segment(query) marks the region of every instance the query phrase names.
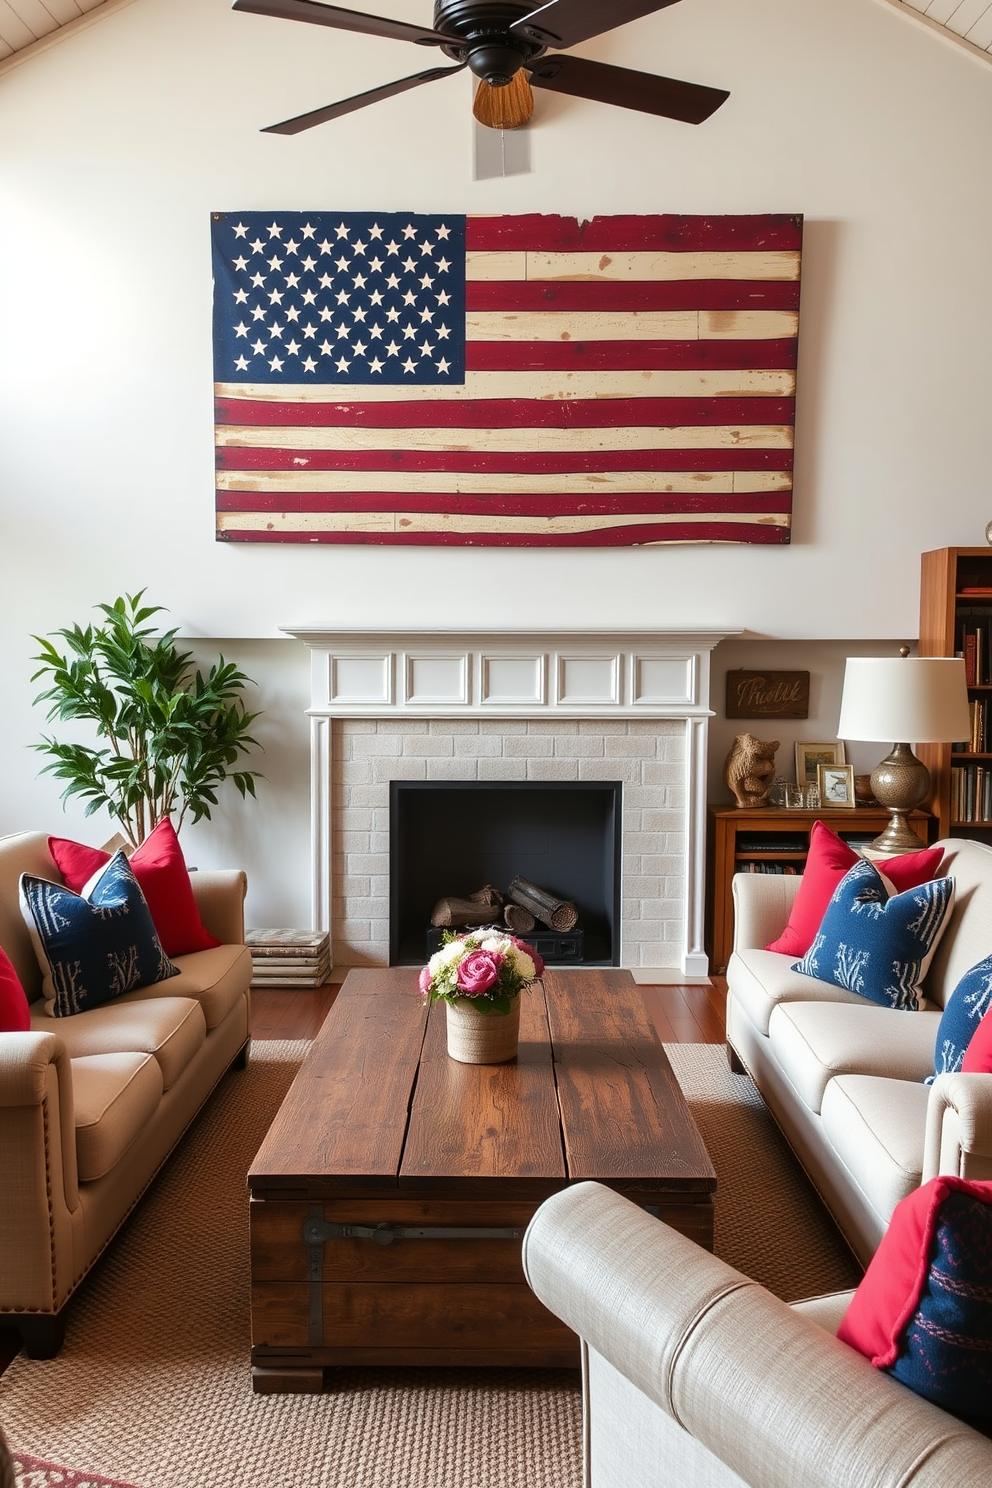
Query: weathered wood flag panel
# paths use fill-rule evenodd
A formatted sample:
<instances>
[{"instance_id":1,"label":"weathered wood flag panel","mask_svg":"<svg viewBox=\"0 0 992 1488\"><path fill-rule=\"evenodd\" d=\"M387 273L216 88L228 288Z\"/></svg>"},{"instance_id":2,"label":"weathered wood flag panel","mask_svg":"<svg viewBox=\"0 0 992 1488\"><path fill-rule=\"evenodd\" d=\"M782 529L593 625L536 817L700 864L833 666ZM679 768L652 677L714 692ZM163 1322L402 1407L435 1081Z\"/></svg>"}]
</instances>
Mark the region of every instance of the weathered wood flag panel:
<instances>
[{"instance_id":1,"label":"weathered wood flag panel","mask_svg":"<svg viewBox=\"0 0 992 1488\"><path fill-rule=\"evenodd\" d=\"M228 541L433 545L610 546L680 542L788 543L790 534L802 220L796 216L614 216L579 222L554 216L464 217L440 214L251 212L213 214L218 539Z\"/></svg>"}]
</instances>

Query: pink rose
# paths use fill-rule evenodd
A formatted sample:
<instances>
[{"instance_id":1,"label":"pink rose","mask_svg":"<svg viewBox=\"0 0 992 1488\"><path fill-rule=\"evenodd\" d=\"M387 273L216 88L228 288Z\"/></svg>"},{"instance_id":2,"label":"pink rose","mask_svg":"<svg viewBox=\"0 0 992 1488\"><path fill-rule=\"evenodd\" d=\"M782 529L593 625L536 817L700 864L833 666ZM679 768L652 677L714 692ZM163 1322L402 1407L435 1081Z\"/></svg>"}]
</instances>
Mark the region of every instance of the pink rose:
<instances>
[{"instance_id":1,"label":"pink rose","mask_svg":"<svg viewBox=\"0 0 992 1488\"><path fill-rule=\"evenodd\" d=\"M424 966L421 970L418 983L420 992L426 996L430 992L431 974L429 966Z\"/></svg>"},{"instance_id":2,"label":"pink rose","mask_svg":"<svg viewBox=\"0 0 992 1488\"><path fill-rule=\"evenodd\" d=\"M542 958L533 946L526 942L515 937L511 937L513 944L526 954L530 956L534 963L537 978L543 976L546 968Z\"/></svg>"},{"instance_id":3,"label":"pink rose","mask_svg":"<svg viewBox=\"0 0 992 1488\"><path fill-rule=\"evenodd\" d=\"M496 952L478 950L469 953L458 965L456 979L459 991L466 996L482 996L496 983L504 957Z\"/></svg>"}]
</instances>

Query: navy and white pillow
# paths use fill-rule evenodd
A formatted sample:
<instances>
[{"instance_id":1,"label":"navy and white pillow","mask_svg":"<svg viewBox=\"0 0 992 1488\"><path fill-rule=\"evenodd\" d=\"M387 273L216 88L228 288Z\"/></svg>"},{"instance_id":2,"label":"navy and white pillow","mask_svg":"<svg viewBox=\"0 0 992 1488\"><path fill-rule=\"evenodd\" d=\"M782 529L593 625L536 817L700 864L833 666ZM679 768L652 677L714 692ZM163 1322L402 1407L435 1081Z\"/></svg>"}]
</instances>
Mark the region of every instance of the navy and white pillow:
<instances>
[{"instance_id":1,"label":"navy and white pillow","mask_svg":"<svg viewBox=\"0 0 992 1488\"><path fill-rule=\"evenodd\" d=\"M47 880L23 873L20 880L20 907L33 942L43 977L43 989L55 1016L68 1016L100 1005L125 992L179 975L179 970L166 955L159 940L146 901L123 852L118 852L88 883L80 894Z\"/></svg>"},{"instance_id":2,"label":"navy and white pillow","mask_svg":"<svg viewBox=\"0 0 992 1488\"><path fill-rule=\"evenodd\" d=\"M983 1017L992 1005L992 954L968 970L959 981L947 1002L938 1027L934 1057L934 1074L956 1073L961 1070L964 1057L972 1037ZM935 1076L931 1076L926 1083L930 1083Z\"/></svg>"},{"instance_id":3,"label":"navy and white pillow","mask_svg":"<svg viewBox=\"0 0 992 1488\"><path fill-rule=\"evenodd\" d=\"M921 985L948 920L954 894L953 879L943 877L891 896L882 876L870 861L862 860L850 869L833 893L816 936L806 955L791 969L850 990L876 1004L904 1010L918 1010L923 999Z\"/></svg>"}]
</instances>

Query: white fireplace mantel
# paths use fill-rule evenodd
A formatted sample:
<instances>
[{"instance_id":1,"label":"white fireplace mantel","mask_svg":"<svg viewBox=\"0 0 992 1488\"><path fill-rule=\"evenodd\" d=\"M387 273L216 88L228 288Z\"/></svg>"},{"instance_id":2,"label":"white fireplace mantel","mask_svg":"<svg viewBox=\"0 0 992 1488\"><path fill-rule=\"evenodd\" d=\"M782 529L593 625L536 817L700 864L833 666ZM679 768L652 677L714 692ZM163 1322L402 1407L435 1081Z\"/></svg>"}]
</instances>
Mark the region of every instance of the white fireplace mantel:
<instances>
[{"instance_id":1,"label":"white fireplace mantel","mask_svg":"<svg viewBox=\"0 0 992 1488\"><path fill-rule=\"evenodd\" d=\"M362 630L305 625L281 627L286 633L304 642L312 651L311 696L312 866L314 925L332 929L331 872L332 853L331 728L334 719L545 719L660 719L680 721L685 730L684 795L686 805L681 970L685 976L705 976L708 964L703 946L707 724L710 716L710 653L720 640L742 632L738 629L612 629Z\"/></svg>"}]
</instances>

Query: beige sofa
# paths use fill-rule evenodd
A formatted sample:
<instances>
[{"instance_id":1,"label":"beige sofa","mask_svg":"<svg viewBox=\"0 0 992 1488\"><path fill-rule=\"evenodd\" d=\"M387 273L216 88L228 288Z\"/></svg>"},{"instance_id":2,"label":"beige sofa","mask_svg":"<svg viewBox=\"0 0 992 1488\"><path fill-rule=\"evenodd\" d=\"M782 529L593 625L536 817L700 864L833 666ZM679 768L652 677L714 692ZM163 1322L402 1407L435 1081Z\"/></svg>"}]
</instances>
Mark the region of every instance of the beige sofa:
<instances>
[{"instance_id":1,"label":"beige sofa","mask_svg":"<svg viewBox=\"0 0 992 1488\"><path fill-rule=\"evenodd\" d=\"M992 1441L872 1367L866 1359L833 1337L850 1294L789 1306L617 1194L598 1184L582 1183L552 1196L535 1214L524 1239L524 1264L528 1282L545 1305L578 1333L582 1341L585 1488L743 1488L949 1488L985 1488L992 1480Z\"/></svg>"},{"instance_id":2,"label":"beige sofa","mask_svg":"<svg viewBox=\"0 0 992 1488\"><path fill-rule=\"evenodd\" d=\"M0 1034L0 1325L16 1326L31 1357L51 1357L62 1344L69 1300L222 1075L234 1062L246 1063L249 1043L251 956L244 944L243 905L247 882L241 872L191 874L202 923L223 945L174 959L181 975L68 1018L46 1015L37 960L17 902L19 877L23 871L61 883L42 832L0 838L0 942L14 964L33 1006L31 1031Z\"/></svg>"},{"instance_id":3,"label":"beige sofa","mask_svg":"<svg viewBox=\"0 0 992 1488\"><path fill-rule=\"evenodd\" d=\"M795 959L761 949L783 931L801 879L784 875L739 874L734 877L735 949L727 969L727 1038L733 1068L745 1067L860 1261L865 1265L875 1250L898 1200L938 1171L975 1179L992 1179L992 1074L940 1075L930 1087L922 1082L932 1072L937 1029L943 1005L965 971L992 951L992 849L970 841L946 839L941 871L955 878L954 907L925 981L926 1009L913 1013L874 1006L855 994L791 971Z\"/></svg>"}]
</instances>

